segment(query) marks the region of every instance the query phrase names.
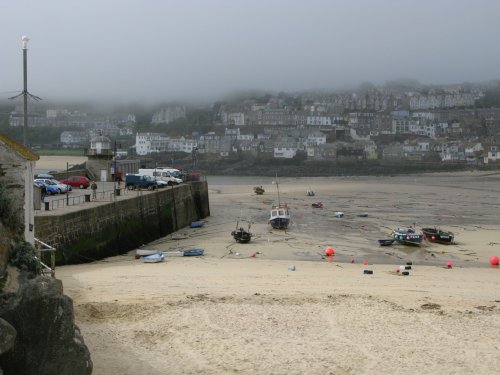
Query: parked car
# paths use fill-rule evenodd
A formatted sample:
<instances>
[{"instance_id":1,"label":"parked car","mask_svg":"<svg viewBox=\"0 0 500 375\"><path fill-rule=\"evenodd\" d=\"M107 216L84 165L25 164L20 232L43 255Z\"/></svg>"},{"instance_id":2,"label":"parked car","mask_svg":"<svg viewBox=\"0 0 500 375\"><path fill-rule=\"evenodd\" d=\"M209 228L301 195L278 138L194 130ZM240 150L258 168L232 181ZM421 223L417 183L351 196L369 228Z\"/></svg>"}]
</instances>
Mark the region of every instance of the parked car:
<instances>
[{"instance_id":1,"label":"parked car","mask_svg":"<svg viewBox=\"0 0 500 375\"><path fill-rule=\"evenodd\" d=\"M129 190L142 189L155 190L158 186L157 182L152 177L143 175L133 174L127 174L125 180L125 187Z\"/></svg>"},{"instance_id":2,"label":"parked car","mask_svg":"<svg viewBox=\"0 0 500 375\"><path fill-rule=\"evenodd\" d=\"M73 176L59 182L69 185L75 188L86 189L90 186L91 182L87 177L83 176Z\"/></svg>"},{"instance_id":3,"label":"parked car","mask_svg":"<svg viewBox=\"0 0 500 375\"><path fill-rule=\"evenodd\" d=\"M54 185L52 184L48 184L40 180L34 180L34 184L40 187L43 186L45 186L47 194L48 195L54 195L59 193L59 192L58 188Z\"/></svg>"},{"instance_id":4,"label":"parked car","mask_svg":"<svg viewBox=\"0 0 500 375\"><path fill-rule=\"evenodd\" d=\"M63 194L67 192L69 186L69 191L71 191L71 186L69 185L63 184L58 181L53 179L38 178L34 180L37 182L42 182L46 184L47 185L55 186L57 189L59 194Z\"/></svg>"},{"instance_id":5,"label":"parked car","mask_svg":"<svg viewBox=\"0 0 500 375\"><path fill-rule=\"evenodd\" d=\"M51 179L52 181L53 182L57 184L59 186L61 186L68 191L72 191L72 189L71 185L67 184L65 184L55 179Z\"/></svg>"}]
</instances>

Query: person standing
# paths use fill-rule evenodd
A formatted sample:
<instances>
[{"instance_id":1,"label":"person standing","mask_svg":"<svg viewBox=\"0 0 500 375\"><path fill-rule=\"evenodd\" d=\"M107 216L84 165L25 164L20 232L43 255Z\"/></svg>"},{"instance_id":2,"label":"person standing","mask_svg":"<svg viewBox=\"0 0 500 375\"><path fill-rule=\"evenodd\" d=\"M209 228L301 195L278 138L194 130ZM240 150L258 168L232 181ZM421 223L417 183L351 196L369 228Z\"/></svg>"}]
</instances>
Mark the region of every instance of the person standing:
<instances>
[{"instance_id":1,"label":"person standing","mask_svg":"<svg viewBox=\"0 0 500 375\"><path fill-rule=\"evenodd\" d=\"M92 198L95 199L96 199L97 193L97 184L93 181L90 187L91 187L92 193Z\"/></svg>"},{"instance_id":2,"label":"person standing","mask_svg":"<svg viewBox=\"0 0 500 375\"><path fill-rule=\"evenodd\" d=\"M44 203L44 200L47 193L47 190L45 184L42 183L40 187L41 191L41 202Z\"/></svg>"}]
</instances>

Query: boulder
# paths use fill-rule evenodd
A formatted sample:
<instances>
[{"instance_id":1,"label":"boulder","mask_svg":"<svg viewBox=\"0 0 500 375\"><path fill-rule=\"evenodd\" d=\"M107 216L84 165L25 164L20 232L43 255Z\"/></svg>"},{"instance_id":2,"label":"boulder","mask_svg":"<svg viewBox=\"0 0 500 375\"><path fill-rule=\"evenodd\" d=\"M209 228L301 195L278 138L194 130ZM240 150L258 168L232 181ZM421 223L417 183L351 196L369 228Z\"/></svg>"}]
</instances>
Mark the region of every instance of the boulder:
<instances>
[{"instance_id":1,"label":"boulder","mask_svg":"<svg viewBox=\"0 0 500 375\"><path fill-rule=\"evenodd\" d=\"M30 279L24 272L17 275L16 291L11 290L7 293L0 294L0 317L10 324L18 334L11 349L0 355L0 367L5 374L31 374L86 375L92 373L92 363L90 355L78 328L74 321L73 303L71 299L63 294L61 281L50 277L40 276Z\"/></svg>"}]
</instances>

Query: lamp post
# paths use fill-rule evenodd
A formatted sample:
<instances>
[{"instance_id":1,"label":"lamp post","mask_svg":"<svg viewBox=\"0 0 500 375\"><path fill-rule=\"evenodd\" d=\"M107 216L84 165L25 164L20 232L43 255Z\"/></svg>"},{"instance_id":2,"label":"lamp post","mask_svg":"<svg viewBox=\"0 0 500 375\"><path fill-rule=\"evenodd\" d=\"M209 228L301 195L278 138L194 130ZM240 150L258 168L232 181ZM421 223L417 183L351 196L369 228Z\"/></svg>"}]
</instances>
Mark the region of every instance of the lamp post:
<instances>
[{"instance_id":1,"label":"lamp post","mask_svg":"<svg viewBox=\"0 0 500 375\"><path fill-rule=\"evenodd\" d=\"M27 87L27 44L30 39L26 36L22 36L21 41L22 39L23 61L23 91L19 94L13 97L8 98L12 100L17 98L23 95L23 102L24 106L23 111L23 144L26 148L28 143L27 139L28 117L28 97L29 97L37 101L42 99L38 97L29 93Z\"/></svg>"},{"instance_id":2,"label":"lamp post","mask_svg":"<svg viewBox=\"0 0 500 375\"><path fill-rule=\"evenodd\" d=\"M24 119L23 128L23 144L26 148L27 144L27 138L28 116L28 102L27 79L27 44L30 39L26 36L22 36L21 41L22 39L23 59L23 97L24 107L23 112L24 116L23 121Z\"/></svg>"}]
</instances>

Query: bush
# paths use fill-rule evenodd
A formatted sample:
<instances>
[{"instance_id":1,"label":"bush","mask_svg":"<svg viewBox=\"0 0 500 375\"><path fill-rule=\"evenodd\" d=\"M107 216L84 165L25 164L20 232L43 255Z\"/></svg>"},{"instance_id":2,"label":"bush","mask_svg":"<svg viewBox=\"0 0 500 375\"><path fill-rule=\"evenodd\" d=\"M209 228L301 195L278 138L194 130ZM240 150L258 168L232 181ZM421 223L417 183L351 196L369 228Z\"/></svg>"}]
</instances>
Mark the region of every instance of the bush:
<instances>
[{"instance_id":1,"label":"bush","mask_svg":"<svg viewBox=\"0 0 500 375\"><path fill-rule=\"evenodd\" d=\"M23 240L12 241L11 246L9 259L9 263L22 271L25 271L35 276L39 274L41 270L41 266L36 256L34 247L29 243Z\"/></svg>"}]
</instances>

